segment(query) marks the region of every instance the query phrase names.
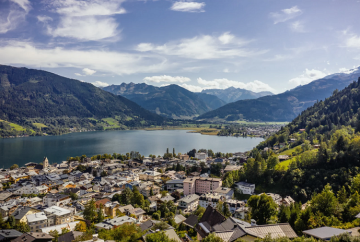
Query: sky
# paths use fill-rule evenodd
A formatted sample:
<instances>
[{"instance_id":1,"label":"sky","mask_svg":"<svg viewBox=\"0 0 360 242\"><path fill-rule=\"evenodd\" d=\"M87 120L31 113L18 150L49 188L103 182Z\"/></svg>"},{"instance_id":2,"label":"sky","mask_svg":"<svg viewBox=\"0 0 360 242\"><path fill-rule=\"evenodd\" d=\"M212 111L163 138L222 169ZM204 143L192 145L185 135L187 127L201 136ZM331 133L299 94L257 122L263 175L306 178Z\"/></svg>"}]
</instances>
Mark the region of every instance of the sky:
<instances>
[{"instance_id":1,"label":"sky","mask_svg":"<svg viewBox=\"0 0 360 242\"><path fill-rule=\"evenodd\" d=\"M130 83L145 83L157 86L177 84L191 91L199 92L205 89L215 88L224 89L232 86L247 89L255 92L268 91L279 93L310 82L330 74L344 72L360 65L360 49L359 0L204 0L200 1L184 0L8 0L0 0L0 64L39 69L86 82L102 87L113 84Z\"/></svg>"}]
</instances>

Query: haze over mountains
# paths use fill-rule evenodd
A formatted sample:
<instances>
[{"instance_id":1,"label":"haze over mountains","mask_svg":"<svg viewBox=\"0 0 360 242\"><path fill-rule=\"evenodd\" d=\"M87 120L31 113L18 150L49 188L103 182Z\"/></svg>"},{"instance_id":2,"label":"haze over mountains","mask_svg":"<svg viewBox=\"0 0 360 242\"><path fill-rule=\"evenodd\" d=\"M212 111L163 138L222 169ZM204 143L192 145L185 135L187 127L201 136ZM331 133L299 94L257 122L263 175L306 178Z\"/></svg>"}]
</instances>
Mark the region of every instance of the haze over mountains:
<instances>
[{"instance_id":1,"label":"haze over mountains","mask_svg":"<svg viewBox=\"0 0 360 242\"><path fill-rule=\"evenodd\" d=\"M254 99L265 96L269 95L273 95L273 93L267 91L261 92L256 93L249 90L238 88L232 87L230 87L226 89L208 89L202 90L202 94L203 93L211 94L216 96L227 103L236 102L234 101L249 99Z\"/></svg>"},{"instance_id":2,"label":"haze over mountains","mask_svg":"<svg viewBox=\"0 0 360 242\"><path fill-rule=\"evenodd\" d=\"M306 85L297 87L287 92L276 95L262 97L250 100L242 100L228 104L215 110L209 112L198 117L199 120L216 121L233 121L237 120L260 121L290 121L307 108L311 106L318 101L323 100L331 95L335 89L341 90L357 79L360 73L359 67L345 73L333 74L314 81Z\"/></svg>"}]
</instances>

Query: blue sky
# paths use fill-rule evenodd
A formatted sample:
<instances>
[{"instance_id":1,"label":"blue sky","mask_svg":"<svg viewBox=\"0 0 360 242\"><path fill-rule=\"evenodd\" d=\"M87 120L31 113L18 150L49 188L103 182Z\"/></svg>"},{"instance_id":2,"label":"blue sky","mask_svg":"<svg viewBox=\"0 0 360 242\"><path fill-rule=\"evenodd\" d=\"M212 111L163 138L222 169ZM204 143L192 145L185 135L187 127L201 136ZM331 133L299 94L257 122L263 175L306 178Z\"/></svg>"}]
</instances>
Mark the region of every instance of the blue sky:
<instances>
[{"instance_id":1,"label":"blue sky","mask_svg":"<svg viewBox=\"0 0 360 242\"><path fill-rule=\"evenodd\" d=\"M120 0L0 0L0 63L10 65L41 69L71 78L77 79L100 86L133 82L138 83L144 82L157 86L177 84L192 91L199 91L209 88L226 88L231 86L243 88L254 91L269 91L279 93L333 73L343 72L360 64L360 49L359 0L221 0L185 1L160 0L156 1Z\"/></svg>"}]
</instances>

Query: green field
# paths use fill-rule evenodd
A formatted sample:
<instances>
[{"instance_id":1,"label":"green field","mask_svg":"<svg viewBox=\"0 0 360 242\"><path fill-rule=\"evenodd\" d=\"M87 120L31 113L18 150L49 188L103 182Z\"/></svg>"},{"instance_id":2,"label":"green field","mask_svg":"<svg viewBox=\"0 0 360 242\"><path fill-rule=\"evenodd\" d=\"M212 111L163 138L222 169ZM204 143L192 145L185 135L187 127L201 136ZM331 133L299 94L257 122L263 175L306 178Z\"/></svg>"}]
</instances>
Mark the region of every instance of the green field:
<instances>
[{"instance_id":1,"label":"green field","mask_svg":"<svg viewBox=\"0 0 360 242\"><path fill-rule=\"evenodd\" d=\"M290 122L257 122L241 121L236 121L233 123L243 124L258 125L286 125Z\"/></svg>"},{"instance_id":2,"label":"green field","mask_svg":"<svg viewBox=\"0 0 360 242\"><path fill-rule=\"evenodd\" d=\"M39 129L44 128L48 127L44 124L40 123L32 123L32 125Z\"/></svg>"},{"instance_id":3,"label":"green field","mask_svg":"<svg viewBox=\"0 0 360 242\"><path fill-rule=\"evenodd\" d=\"M293 157L292 158L279 163L275 168L277 170L282 170L280 169L288 170L289 164L290 166L291 162L296 161L296 158L297 156L295 156ZM298 155L299 156L303 155L304 154L306 155L308 153L315 153L319 150L317 149L313 149L302 153Z\"/></svg>"},{"instance_id":4,"label":"green field","mask_svg":"<svg viewBox=\"0 0 360 242\"><path fill-rule=\"evenodd\" d=\"M294 153L297 147L301 147L301 145L300 145L298 146L297 146L293 148L286 150L278 154L281 155L289 155L287 156L292 155L293 151Z\"/></svg>"}]
</instances>

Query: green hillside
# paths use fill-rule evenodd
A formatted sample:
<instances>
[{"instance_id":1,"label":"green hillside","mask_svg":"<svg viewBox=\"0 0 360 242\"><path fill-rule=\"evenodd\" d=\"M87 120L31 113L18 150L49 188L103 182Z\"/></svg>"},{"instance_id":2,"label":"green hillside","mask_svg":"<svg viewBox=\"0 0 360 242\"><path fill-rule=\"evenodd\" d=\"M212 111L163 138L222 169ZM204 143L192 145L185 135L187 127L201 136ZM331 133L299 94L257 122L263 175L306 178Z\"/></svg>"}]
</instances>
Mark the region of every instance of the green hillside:
<instances>
[{"instance_id":1,"label":"green hillside","mask_svg":"<svg viewBox=\"0 0 360 242\"><path fill-rule=\"evenodd\" d=\"M67 78L44 71L0 65L0 119L5 120L25 126L45 130L57 132L65 132L64 128L74 128L72 127L93 129L103 126L101 118L116 118L117 122L128 127L133 127L156 124L162 124L163 118L144 109L135 103L121 96L114 95L98 88L90 84ZM39 127L38 123L43 124Z\"/></svg>"}]
</instances>

